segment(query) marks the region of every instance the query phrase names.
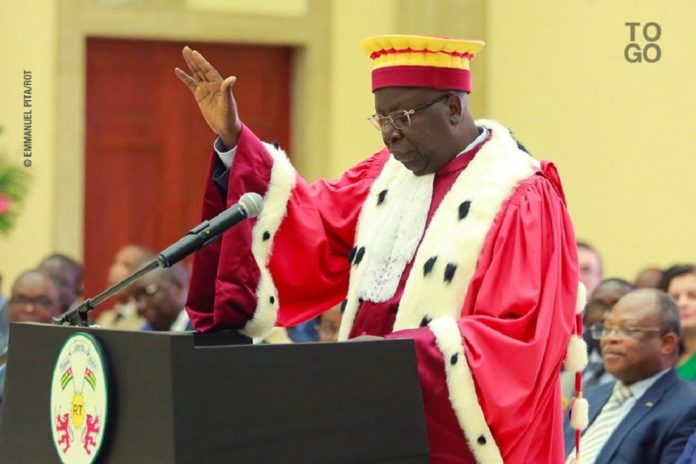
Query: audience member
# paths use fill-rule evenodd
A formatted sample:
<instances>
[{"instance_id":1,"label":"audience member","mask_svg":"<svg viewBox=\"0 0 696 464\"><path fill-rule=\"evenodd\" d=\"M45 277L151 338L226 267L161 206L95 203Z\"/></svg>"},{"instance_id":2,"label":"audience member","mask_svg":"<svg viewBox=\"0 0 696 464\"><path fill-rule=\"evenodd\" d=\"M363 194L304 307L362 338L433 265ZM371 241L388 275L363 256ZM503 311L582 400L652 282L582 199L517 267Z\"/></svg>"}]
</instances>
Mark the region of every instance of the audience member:
<instances>
[{"instance_id":1,"label":"audience member","mask_svg":"<svg viewBox=\"0 0 696 464\"><path fill-rule=\"evenodd\" d=\"M9 320L13 322L31 322L50 323L52 318L62 313L57 286L51 277L44 273L37 270L31 270L23 273L17 278L11 290L10 298L7 305ZM0 403L4 386L5 366L4 359L0 364ZM6 344L0 351L0 357L4 358Z\"/></svg>"},{"instance_id":2,"label":"audience member","mask_svg":"<svg viewBox=\"0 0 696 464\"><path fill-rule=\"evenodd\" d=\"M340 327L342 315L340 309L340 305L337 305L320 315L318 319L319 321L317 326L320 342L337 342L338 338L338 332Z\"/></svg>"},{"instance_id":3,"label":"audience member","mask_svg":"<svg viewBox=\"0 0 696 464\"><path fill-rule=\"evenodd\" d=\"M690 436L684 451L676 463L677 464L696 464L696 431Z\"/></svg>"},{"instance_id":4,"label":"audience member","mask_svg":"<svg viewBox=\"0 0 696 464\"><path fill-rule=\"evenodd\" d=\"M605 371L600 349L599 342L592 337L591 330L592 326L603 321L605 316L613 307L620 298L634 289L630 283L622 279L610 278L601 282L590 295L586 305L583 319L584 327L584 338L588 348L588 363L582 374L583 388L614 381L613 376ZM567 408L570 403L570 398L575 394L575 372L562 371L561 378L563 409Z\"/></svg>"},{"instance_id":5,"label":"audience member","mask_svg":"<svg viewBox=\"0 0 696 464\"><path fill-rule=\"evenodd\" d=\"M52 318L61 314L62 310L58 288L51 277L37 270L31 270L23 273L16 280L12 288L8 307L10 322L29 322L52 323Z\"/></svg>"},{"instance_id":6,"label":"audience member","mask_svg":"<svg viewBox=\"0 0 696 464\"><path fill-rule=\"evenodd\" d=\"M690 381L696 380L696 265L675 265L665 271L660 288L670 294L678 304L681 316L682 336L681 354L679 358L677 372L680 378Z\"/></svg>"},{"instance_id":7,"label":"audience member","mask_svg":"<svg viewBox=\"0 0 696 464\"><path fill-rule=\"evenodd\" d=\"M126 330L138 330L144 325L145 321L138 313L135 302L132 297L132 287L127 287L114 296L117 302L113 308L102 313L97 321L98 325L104 328ZM143 246L134 244L130 244L121 248L116 254L113 262L109 269L108 276L108 286L113 286L121 281L137 270L137 265L152 256L152 252Z\"/></svg>"},{"instance_id":8,"label":"audience member","mask_svg":"<svg viewBox=\"0 0 696 464\"><path fill-rule=\"evenodd\" d=\"M601 257L598 252L593 246L586 242L578 241L577 246L579 270L579 274L580 280L586 288L587 295L591 295L595 288L603 280L603 265Z\"/></svg>"},{"instance_id":9,"label":"audience member","mask_svg":"<svg viewBox=\"0 0 696 464\"><path fill-rule=\"evenodd\" d=\"M72 258L66 255L57 253L48 256L42 260L39 265L38 270L45 273L51 277L56 285L58 292L61 312L67 311L77 300L83 293L83 277L84 271L82 265Z\"/></svg>"},{"instance_id":10,"label":"audience member","mask_svg":"<svg viewBox=\"0 0 696 464\"><path fill-rule=\"evenodd\" d=\"M178 331L193 330L184 307L188 291L188 271L180 264L176 264L169 268L159 268L144 276L133 284L133 296L136 303L138 313L146 320L141 329L147 331Z\"/></svg>"},{"instance_id":11,"label":"audience member","mask_svg":"<svg viewBox=\"0 0 696 464\"><path fill-rule=\"evenodd\" d=\"M582 463L604 463L649 464L674 462L682 452L690 435L696 428L696 386L679 379L673 367L677 359L680 331L679 310L673 299L664 292L653 289L642 289L631 292L620 299L605 319L605 323L594 326L594 335L599 337L606 370L617 378L617 382L588 389L585 396L589 402L589 426L583 433L580 447ZM576 457L573 448L574 431L566 421L566 451L569 463Z\"/></svg>"},{"instance_id":12,"label":"audience member","mask_svg":"<svg viewBox=\"0 0 696 464\"><path fill-rule=\"evenodd\" d=\"M596 324L601 323L619 300L634 289L630 283L622 279L612 278L603 281L595 288L588 301L585 312L585 339L588 345L589 357L588 365L583 374L583 386L587 388L600 384L614 381L613 376L605 371L599 341L593 338L591 328Z\"/></svg>"},{"instance_id":13,"label":"audience member","mask_svg":"<svg viewBox=\"0 0 696 464\"><path fill-rule=\"evenodd\" d=\"M654 267L649 267L640 271L636 277L634 284L636 288L659 288L663 276L663 272L661 269Z\"/></svg>"},{"instance_id":14,"label":"audience member","mask_svg":"<svg viewBox=\"0 0 696 464\"><path fill-rule=\"evenodd\" d=\"M319 319L318 317L288 328L287 329L287 334L291 340L291 341L299 343L308 342L316 342L320 339L317 328Z\"/></svg>"}]
</instances>

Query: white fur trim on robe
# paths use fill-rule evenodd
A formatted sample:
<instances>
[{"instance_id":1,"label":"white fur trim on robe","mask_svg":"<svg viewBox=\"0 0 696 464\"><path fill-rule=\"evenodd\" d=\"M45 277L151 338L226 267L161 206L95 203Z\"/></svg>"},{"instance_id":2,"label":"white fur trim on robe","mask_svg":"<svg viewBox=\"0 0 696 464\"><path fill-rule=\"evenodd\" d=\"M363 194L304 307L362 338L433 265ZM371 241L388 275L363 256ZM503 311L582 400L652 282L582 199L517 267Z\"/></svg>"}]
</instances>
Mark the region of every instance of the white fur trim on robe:
<instances>
[{"instance_id":1,"label":"white fur trim on robe","mask_svg":"<svg viewBox=\"0 0 696 464\"><path fill-rule=\"evenodd\" d=\"M464 350L461 334L457 323L453 318L447 316L431 321L428 327L434 333L437 345L443 356L450 401L460 426L465 432L465 436L470 450L476 459L477 463L503 463L503 458L488 426L483 412L478 400L474 382Z\"/></svg>"},{"instance_id":2,"label":"white fur trim on robe","mask_svg":"<svg viewBox=\"0 0 696 464\"><path fill-rule=\"evenodd\" d=\"M239 332L253 338L263 338L272 330L276 322L279 305L277 290L268 267L274 237L287 212L287 204L296 181L296 173L284 151L280 150L269 144L263 143L274 161L268 188L264 197L264 205L252 230L252 252L260 272L260 278L256 292L258 300L257 306L253 316Z\"/></svg>"},{"instance_id":3,"label":"white fur trim on robe","mask_svg":"<svg viewBox=\"0 0 696 464\"><path fill-rule=\"evenodd\" d=\"M394 325L394 331L421 327L427 324L436 336L437 344L445 359L445 369L451 404L461 427L478 462L502 462L499 449L488 427L477 399L474 383L463 349L464 344L457 325L476 266L487 235L502 205L521 181L533 175L540 169L540 163L519 148L507 129L497 122L481 120L476 123L491 129L491 138L483 145L443 199L433 217L416 254L413 267L406 283ZM362 247L360 240L371 233L362 231L378 228L385 220L376 201L381 191L391 188L390 181L400 175L414 175L404 167L399 167L392 158L375 182L361 213L356 245ZM353 266L344 316L339 334L340 341L347 339L355 320L361 296L357 289L365 287L359 280L365 277L361 266ZM363 250L362 261L371 260L371 250ZM450 361L453 356L461 357L454 366ZM398 281L402 275L393 277Z\"/></svg>"},{"instance_id":4,"label":"white fur trim on robe","mask_svg":"<svg viewBox=\"0 0 696 464\"><path fill-rule=\"evenodd\" d=\"M416 176L391 156L371 188L359 217L354 250L356 255L351 262L350 284L339 334L339 340L347 340L361 300L380 302L388 301L395 293L401 276L407 264L412 260L423 234L432 196L434 175Z\"/></svg>"}]
</instances>

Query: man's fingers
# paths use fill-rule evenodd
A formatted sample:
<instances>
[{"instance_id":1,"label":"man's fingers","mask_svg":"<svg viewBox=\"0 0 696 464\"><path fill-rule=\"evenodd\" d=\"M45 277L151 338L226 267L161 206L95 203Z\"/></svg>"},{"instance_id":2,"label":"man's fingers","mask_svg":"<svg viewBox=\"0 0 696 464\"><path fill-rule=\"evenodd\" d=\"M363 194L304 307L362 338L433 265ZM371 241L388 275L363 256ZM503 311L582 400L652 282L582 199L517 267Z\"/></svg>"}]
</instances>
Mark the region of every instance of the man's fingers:
<instances>
[{"instance_id":1,"label":"man's fingers","mask_svg":"<svg viewBox=\"0 0 696 464\"><path fill-rule=\"evenodd\" d=\"M211 82L215 82L223 79L217 71L198 51L194 50L192 54L194 64L195 64L198 72L200 72L203 80Z\"/></svg>"},{"instance_id":2,"label":"man's fingers","mask_svg":"<svg viewBox=\"0 0 696 464\"><path fill-rule=\"evenodd\" d=\"M182 51L183 57L190 71L193 78L198 82L206 81L205 75L200 68L200 66L195 57L194 53L197 53L186 45Z\"/></svg>"},{"instance_id":3,"label":"man's fingers","mask_svg":"<svg viewBox=\"0 0 696 464\"><path fill-rule=\"evenodd\" d=\"M230 89L235 83L238 77L234 76L229 76L231 77L228 77L222 82L221 87L221 92L223 95L227 95Z\"/></svg>"},{"instance_id":4,"label":"man's fingers","mask_svg":"<svg viewBox=\"0 0 696 464\"><path fill-rule=\"evenodd\" d=\"M195 50L191 55L191 65L190 65L193 76L196 80L200 82L204 82L207 80L197 61L195 57Z\"/></svg>"},{"instance_id":5,"label":"man's fingers","mask_svg":"<svg viewBox=\"0 0 696 464\"><path fill-rule=\"evenodd\" d=\"M197 85L196 80L184 72L184 71L177 67L174 71L176 75L189 89L192 93L196 91L195 90Z\"/></svg>"},{"instance_id":6,"label":"man's fingers","mask_svg":"<svg viewBox=\"0 0 696 464\"><path fill-rule=\"evenodd\" d=\"M195 77L195 66L193 62L192 54L192 50L187 46L182 49L182 55L187 66L192 75Z\"/></svg>"}]
</instances>

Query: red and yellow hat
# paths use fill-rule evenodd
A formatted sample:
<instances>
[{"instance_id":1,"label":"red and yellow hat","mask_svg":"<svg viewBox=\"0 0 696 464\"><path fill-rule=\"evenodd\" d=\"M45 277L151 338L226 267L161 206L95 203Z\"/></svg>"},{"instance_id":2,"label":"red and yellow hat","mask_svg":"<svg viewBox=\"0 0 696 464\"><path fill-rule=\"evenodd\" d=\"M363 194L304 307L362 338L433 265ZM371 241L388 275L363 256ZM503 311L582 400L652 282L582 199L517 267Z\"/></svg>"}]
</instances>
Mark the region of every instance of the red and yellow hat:
<instances>
[{"instance_id":1,"label":"red and yellow hat","mask_svg":"<svg viewBox=\"0 0 696 464\"><path fill-rule=\"evenodd\" d=\"M372 77L372 91L387 87L420 87L471 92L471 83L470 62L486 43L475 40L462 40L436 37L401 35L383 35L367 38L361 42L361 48L374 62Z\"/></svg>"}]
</instances>

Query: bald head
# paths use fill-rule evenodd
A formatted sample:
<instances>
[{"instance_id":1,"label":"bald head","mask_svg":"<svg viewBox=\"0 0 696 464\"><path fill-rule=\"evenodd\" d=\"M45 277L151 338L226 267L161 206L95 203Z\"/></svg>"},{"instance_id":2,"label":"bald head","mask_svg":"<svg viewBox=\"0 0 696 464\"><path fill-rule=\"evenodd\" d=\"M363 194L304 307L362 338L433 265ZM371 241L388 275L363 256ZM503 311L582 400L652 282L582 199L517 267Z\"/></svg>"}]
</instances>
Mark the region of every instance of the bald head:
<instances>
[{"instance_id":1,"label":"bald head","mask_svg":"<svg viewBox=\"0 0 696 464\"><path fill-rule=\"evenodd\" d=\"M58 291L61 308L63 312L69 309L75 302L82 293L83 281L83 266L75 260L68 256L63 254L52 254L42 260L39 266L40 271L50 276L56 285Z\"/></svg>"},{"instance_id":2,"label":"bald head","mask_svg":"<svg viewBox=\"0 0 696 464\"><path fill-rule=\"evenodd\" d=\"M650 268L646 268L640 271L636 277L634 285L638 288L660 288L660 283L662 279L663 273L662 269L651 267Z\"/></svg>"},{"instance_id":3,"label":"bald head","mask_svg":"<svg viewBox=\"0 0 696 464\"><path fill-rule=\"evenodd\" d=\"M58 289L53 280L46 274L37 270L31 270L20 275L16 280L11 290L10 300L8 305L10 320L14 322L35 322L50 323L52 318L59 315L61 311Z\"/></svg>"},{"instance_id":4,"label":"bald head","mask_svg":"<svg viewBox=\"0 0 696 464\"><path fill-rule=\"evenodd\" d=\"M587 327L602 321L607 311L610 311L619 299L634 289L633 285L622 279L613 278L602 281L591 294L588 300L585 312L585 320Z\"/></svg>"},{"instance_id":5,"label":"bald head","mask_svg":"<svg viewBox=\"0 0 696 464\"><path fill-rule=\"evenodd\" d=\"M622 305L629 308L637 314L642 314L654 318L660 328L664 330L673 332L680 336L680 320L679 309L675 301L666 292L656 289L650 288L634 290L627 294L619 300Z\"/></svg>"},{"instance_id":6,"label":"bald head","mask_svg":"<svg viewBox=\"0 0 696 464\"><path fill-rule=\"evenodd\" d=\"M155 331L168 331L185 306L188 290L188 271L180 264L176 264L168 268L159 268L144 276L133 284L133 294L139 314L147 320Z\"/></svg>"}]
</instances>

